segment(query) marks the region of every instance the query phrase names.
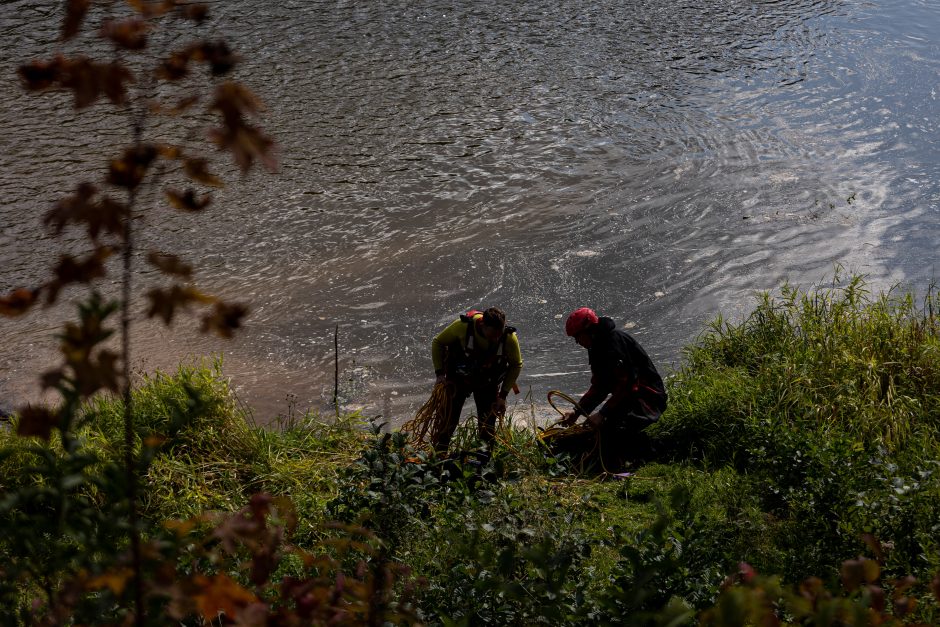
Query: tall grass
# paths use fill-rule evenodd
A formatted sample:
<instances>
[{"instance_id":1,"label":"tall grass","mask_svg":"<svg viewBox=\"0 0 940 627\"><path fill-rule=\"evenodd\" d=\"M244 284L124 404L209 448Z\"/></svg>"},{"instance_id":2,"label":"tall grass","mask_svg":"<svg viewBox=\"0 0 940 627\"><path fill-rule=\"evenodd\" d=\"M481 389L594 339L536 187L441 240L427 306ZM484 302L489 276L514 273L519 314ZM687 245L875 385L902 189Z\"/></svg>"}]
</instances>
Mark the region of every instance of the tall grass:
<instances>
[{"instance_id":1,"label":"tall grass","mask_svg":"<svg viewBox=\"0 0 940 627\"><path fill-rule=\"evenodd\" d=\"M867 549L861 538L867 532L895 549L886 562L896 572L926 573L940 565L940 475L937 471L940 447L940 294L931 288L921 300L897 290L873 296L862 277L836 278L830 285L804 290L785 285L777 296L762 294L754 311L739 324L717 319L687 352L686 364L669 383L670 407L651 432L671 449L674 459L704 463L707 468L731 468L748 477L755 496L771 522L763 530L771 536L776 562L767 566L793 580L815 573L837 579L835 564Z\"/></svg>"},{"instance_id":2,"label":"tall grass","mask_svg":"<svg viewBox=\"0 0 940 627\"><path fill-rule=\"evenodd\" d=\"M876 444L896 453L912 446L919 450L935 450L940 442L940 319L940 294L930 289L919 307L913 294L894 291L872 297L862 277L853 276L844 283L804 291L785 284L777 298L764 292L755 310L741 323L733 324L719 318L686 354L686 364L671 382L669 410L655 430L689 452L716 457L734 456L760 421L820 434L839 432L862 444Z\"/></svg>"},{"instance_id":3,"label":"tall grass","mask_svg":"<svg viewBox=\"0 0 940 627\"><path fill-rule=\"evenodd\" d=\"M262 491L291 497L309 520L303 527L311 530L321 521L323 504L338 493L338 472L357 456L369 435L359 414L323 420L315 413L295 417L279 429L259 428L239 405L218 362L181 365L174 374L159 372L144 377L133 391L134 423L137 427L137 447L144 438L168 438L142 479L142 512L154 520L191 517L208 510L234 511L243 506L249 495ZM78 435L90 453L104 459L118 459L122 454L123 400L116 396L98 396L82 409ZM0 463L2 487L9 489L16 482L30 482L30 478L21 471L30 464L29 443L7 429L0 432L0 448L8 448L12 454ZM50 449L58 449L54 440Z\"/></svg>"}]
</instances>

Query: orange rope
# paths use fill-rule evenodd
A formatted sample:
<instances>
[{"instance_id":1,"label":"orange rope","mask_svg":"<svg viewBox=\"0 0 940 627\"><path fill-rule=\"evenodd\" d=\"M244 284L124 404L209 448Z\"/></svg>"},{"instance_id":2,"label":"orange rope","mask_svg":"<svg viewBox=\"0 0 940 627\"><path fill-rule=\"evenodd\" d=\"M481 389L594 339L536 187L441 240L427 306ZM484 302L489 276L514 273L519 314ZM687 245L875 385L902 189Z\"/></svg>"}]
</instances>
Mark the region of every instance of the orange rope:
<instances>
[{"instance_id":1,"label":"orange rope","mask_svg":"<svg viewBox=\"0 0 940 627\"><path fill-rule=\"evenodd\" d=\"M452 393L446 384L440 383L435 385L430 397L419 409L414 418L403 425L400 430L410 434L409 441L417 450L427 448L430 444L438 441L438 437L450 420L450 414L452 405L451 400Z\"/></svg>"}]
</instances>

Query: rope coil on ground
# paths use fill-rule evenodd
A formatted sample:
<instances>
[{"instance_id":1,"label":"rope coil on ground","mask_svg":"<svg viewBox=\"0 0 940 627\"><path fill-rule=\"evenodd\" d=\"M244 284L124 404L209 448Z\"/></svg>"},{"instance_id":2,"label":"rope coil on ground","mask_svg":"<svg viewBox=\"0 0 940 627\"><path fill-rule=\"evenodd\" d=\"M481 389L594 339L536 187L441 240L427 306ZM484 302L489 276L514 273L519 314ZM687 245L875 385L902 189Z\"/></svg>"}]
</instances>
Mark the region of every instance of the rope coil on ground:
<instances>
[{"instance_id":1,"label":"rope coil on ground","mask_svg":"<svg viewBox=\"0 0 940 627\"><path fill-rule=\"evenodd\" d=\"M579 436L586 440L593 440L590 448L581 451L574 456L582 472L590 464L592 459L596 456L604 473L610 473L604 461L601 446L601 430L586 422L563 426L560 420L538 432L538 439L551 449L557 446L564 448L566 440ZM588 416L576 399L558 390L550 390L547 396L550 406L563 417L565 413L553 402L553 397L558 397L572 404L575 410L581 415Z\"/></svg>"},{"instance_id":2,"label":"rope coil on ground","mask_svg":"<svg viewBox=\"0 0 940 627\"><path fill-rule=\"evenodd\" d=\"M595 429L586 423L576 424L565 426L561 424L561 419L545 428L541 428L538 436L541 441L552 440L557 438L583 434ZM550 406L564 418L565 413L553 402L553 397L558 397L572 404L575 410L581 414L585 415L577 400L565 393L559 390L550 390L547 395L547 399Z\"/></svg>"}]
</instances>

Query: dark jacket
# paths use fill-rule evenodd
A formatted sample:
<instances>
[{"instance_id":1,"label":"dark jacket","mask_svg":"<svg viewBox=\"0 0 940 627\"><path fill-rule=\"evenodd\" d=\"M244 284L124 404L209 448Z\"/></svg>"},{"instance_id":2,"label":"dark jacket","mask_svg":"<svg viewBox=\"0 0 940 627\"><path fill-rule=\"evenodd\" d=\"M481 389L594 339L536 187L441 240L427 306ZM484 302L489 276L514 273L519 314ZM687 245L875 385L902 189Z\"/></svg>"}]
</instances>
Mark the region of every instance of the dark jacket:
<instances>
[{"instance_id":1,"label":"dark jacket","mask_svg":"<svg viewBox=\"0 0 940 627\"><path fill-rule=\"evenodd\" d=\"M588 351L592 374L591 387L579 402L584 413L590 414L605 398L610 397L600 411L605 417L618 417L635 414L655 420L666 408L667 396L662 379L647 353L633 337L625 331L618 328L610 317L601 317L593 330L591 347Z\"/></svg>"}]
</instances>

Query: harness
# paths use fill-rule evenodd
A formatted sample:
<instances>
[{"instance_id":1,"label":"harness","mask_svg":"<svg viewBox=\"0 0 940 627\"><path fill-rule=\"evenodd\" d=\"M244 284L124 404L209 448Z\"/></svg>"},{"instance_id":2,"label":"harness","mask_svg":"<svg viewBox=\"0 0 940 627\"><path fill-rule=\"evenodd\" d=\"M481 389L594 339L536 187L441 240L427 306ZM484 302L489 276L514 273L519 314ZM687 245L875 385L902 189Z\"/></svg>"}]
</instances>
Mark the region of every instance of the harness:
<instances>
[{"instance_id":1,"label":"harness","mask_svg":"<svg viewBox=\"0 0 940 627\"><path fill-rule=\"evenodd\" d=\"M481 311L471 310L460 316L460 320L468 325L464 346L462 347L463 357L457 365L458 374L468 375L485 373L490 379L495 376L496 380L500 380L504 377L509 365L505 352L505 345L508 337L517 332L514 327L506 327L502 336L498 342L487 350L476 347L475 336L476 316L481 315Z\"/></svg>"}]
</instances>

